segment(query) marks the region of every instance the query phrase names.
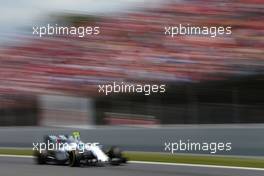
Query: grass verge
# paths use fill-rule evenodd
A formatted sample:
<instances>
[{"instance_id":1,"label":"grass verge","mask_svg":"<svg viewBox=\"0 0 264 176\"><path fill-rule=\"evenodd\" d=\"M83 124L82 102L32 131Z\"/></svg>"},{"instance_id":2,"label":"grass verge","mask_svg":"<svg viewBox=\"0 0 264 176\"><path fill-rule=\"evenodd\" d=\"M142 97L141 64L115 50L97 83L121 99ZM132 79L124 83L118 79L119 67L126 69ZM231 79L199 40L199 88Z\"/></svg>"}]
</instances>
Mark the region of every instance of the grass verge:
<instances>
[{"instance_id":1,"label":"grass verge","mask_svg":"<svg viewBox=\"0 0 264 176\"><path fill-rule=\"evenodd\" d=\"M0 148L0 154L5 155L31 155L31 156L33 155L33 151L29 149L22 149L10 148L12 149L6 148Z\"/></svg>"},{"instance_id":2,"label":"grass verge","mask_svg":"<svg viewBox=\"0 0 264 176\"><path fill-rule=\"evenodd\" d=\"M179 154L181 155L173 154L175 155L163 153L147 152L124 152L125 158L126 156L129 160L140 161L161 162L176 163L197 164L213 165L228 166L246 167L263 168L264 168L264 158L250 158L240 157L242 158L236 157L216 156L212 155L208 156L200 155L185 155ZM33 151L29 149L12 149L0 148L0 154L13 155L32 155Z\"/></svg>"},{"instance_id":3,"label":"grass verge","mask_svg":"<svg viewBox=\"0 0 264 176\"><path fill-rule=\"evenodd\" d=\"M173 154L159 153L131 152L125 152L125 156L130 160L142 161L161 162L175 163L196 164L214 165L227 166L248 167L260 168L264 168L264 157L263 159L257 158L247 158L243 157L239 158L240 157L223 156L219 156L209 155L211 156L203 155L186 155L178 154L171 155Z\"/></svg>"}]
</instances>

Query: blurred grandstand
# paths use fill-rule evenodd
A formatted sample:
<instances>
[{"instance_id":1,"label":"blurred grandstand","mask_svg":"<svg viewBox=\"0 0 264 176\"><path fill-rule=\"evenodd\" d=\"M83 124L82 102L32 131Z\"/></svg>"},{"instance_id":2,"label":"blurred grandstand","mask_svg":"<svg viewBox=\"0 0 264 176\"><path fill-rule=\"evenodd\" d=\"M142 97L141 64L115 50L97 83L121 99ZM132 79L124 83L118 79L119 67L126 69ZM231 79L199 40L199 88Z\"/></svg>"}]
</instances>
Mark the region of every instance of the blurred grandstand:
<instances>
[{"instance_id":1,"label":"blurred grandstand","mask_svg":"<svg viewBox=\"0 0 264 176\"><path fill-rule=\"evenodd\" d=\"M126 122L119 114L117 119L110 119L111 122L120 122L121 117L122 124L136 122L147 124L151 122L166 124L185 123L253 123L264 122L263 68L264 64L264 25L263 21L264 11L264 4L262 0L212 1L196 0L164 3L157 7L148 8L144 7L122 13L117 13L106 16L93 16L73 14L65 14L55 17L58 23L66 22L76 26L91 25L100 26L102 33L98 36L91 36L83 38L60 36L37 38L22 35L17 39L26 42L16 43L0 48L0 70L1 117L0 125L47 125L41 122L40 96L47 95L92 98L93 106L87 110L95 110L93 120L87 120L87 124L107 124L109 120L108 113L131 114ZM148 96L131 94L119 94L108 96L99 95L97 85L109 83L113 81L135 83L165 83L168 87L166 95L152 95ZM197 26L232 26L232 35L213 38L202 36L181 36L172 38L164 35L164 25L173 25L182 23ZM15 119L19 118L20 113L14 113L25 106L29 100L32 110L26 111L24 117L35 117L29 122L19 123L15 120L10 120L10 114L15 114ZM79 115L73 115L74 122L79 120ZM12 103L8 102L11 96ZM137 118L131 122L131 118Z\"/></svg>"}]
</instances>

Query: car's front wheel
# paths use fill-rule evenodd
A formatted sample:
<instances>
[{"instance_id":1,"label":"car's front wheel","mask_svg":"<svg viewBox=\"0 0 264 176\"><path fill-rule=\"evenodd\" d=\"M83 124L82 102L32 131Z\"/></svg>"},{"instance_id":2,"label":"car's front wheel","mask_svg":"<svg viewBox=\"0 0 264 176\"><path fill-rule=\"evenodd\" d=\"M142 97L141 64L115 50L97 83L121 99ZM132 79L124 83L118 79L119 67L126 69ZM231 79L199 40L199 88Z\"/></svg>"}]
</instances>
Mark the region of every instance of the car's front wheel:
<instances>
[{"instance_id":1,"label":"car's front wheel","mask_svg":"<svg viewBox=\"0 0 264 176\"><path fill-rule=\"evenodd\" d=\"M123 163L126 163L127 159L123 157L122 152L118 147L114 146L112 147L111 147L109 151L108 150L107 154L110 159L110 163L113 165L119 165Z\"/></svg>"}]
</instances>

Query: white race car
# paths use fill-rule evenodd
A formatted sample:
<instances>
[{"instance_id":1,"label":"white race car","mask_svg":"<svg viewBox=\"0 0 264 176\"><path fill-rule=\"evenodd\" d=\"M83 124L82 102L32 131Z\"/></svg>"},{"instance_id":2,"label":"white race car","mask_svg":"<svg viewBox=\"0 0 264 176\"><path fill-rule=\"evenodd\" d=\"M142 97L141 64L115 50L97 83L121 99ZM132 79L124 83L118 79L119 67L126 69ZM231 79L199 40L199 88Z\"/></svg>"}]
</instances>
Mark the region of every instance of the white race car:
<instances>
[{"instance_id":1,"label":"white race car","mask_svg":"<svg viewBox=\"0 0 264 176\"><path fill-rule=\"evenodd\" d=\"M44 142L41 144L39 149L34 152L35 157L38 164L44 164L48 163L57 164L66 164L73 167L83 165L103 165L108 164L115 165L119 165L127 162L127 160L122 154L121 150L117 147L113 146L108 151L104 152L101 146L96 143L83 143L80 139L80 132L73 132L73 134L68 136L69 135L49 135L44 137Z\"/></svg>"}]
</instances>

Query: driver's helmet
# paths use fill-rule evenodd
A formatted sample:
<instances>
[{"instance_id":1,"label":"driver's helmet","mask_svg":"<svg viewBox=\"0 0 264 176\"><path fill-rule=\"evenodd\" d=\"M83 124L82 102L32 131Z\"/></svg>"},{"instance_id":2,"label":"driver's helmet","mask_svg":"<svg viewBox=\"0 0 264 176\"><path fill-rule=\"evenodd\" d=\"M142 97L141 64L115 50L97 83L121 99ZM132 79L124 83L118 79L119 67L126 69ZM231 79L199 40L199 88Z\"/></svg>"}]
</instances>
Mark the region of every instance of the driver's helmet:
<instances>
[{"instance_id":1,"label":"driver's helmet","mask_svg":"<svg viewBox=\"0 0 264 176\"><path fill-rule=\"evenodd\" d=\"M81 140L80 136L80 132L79 131L75 131L72 133L72 137L77 141L80 141Z\"/></svg>"}]
</instances>

